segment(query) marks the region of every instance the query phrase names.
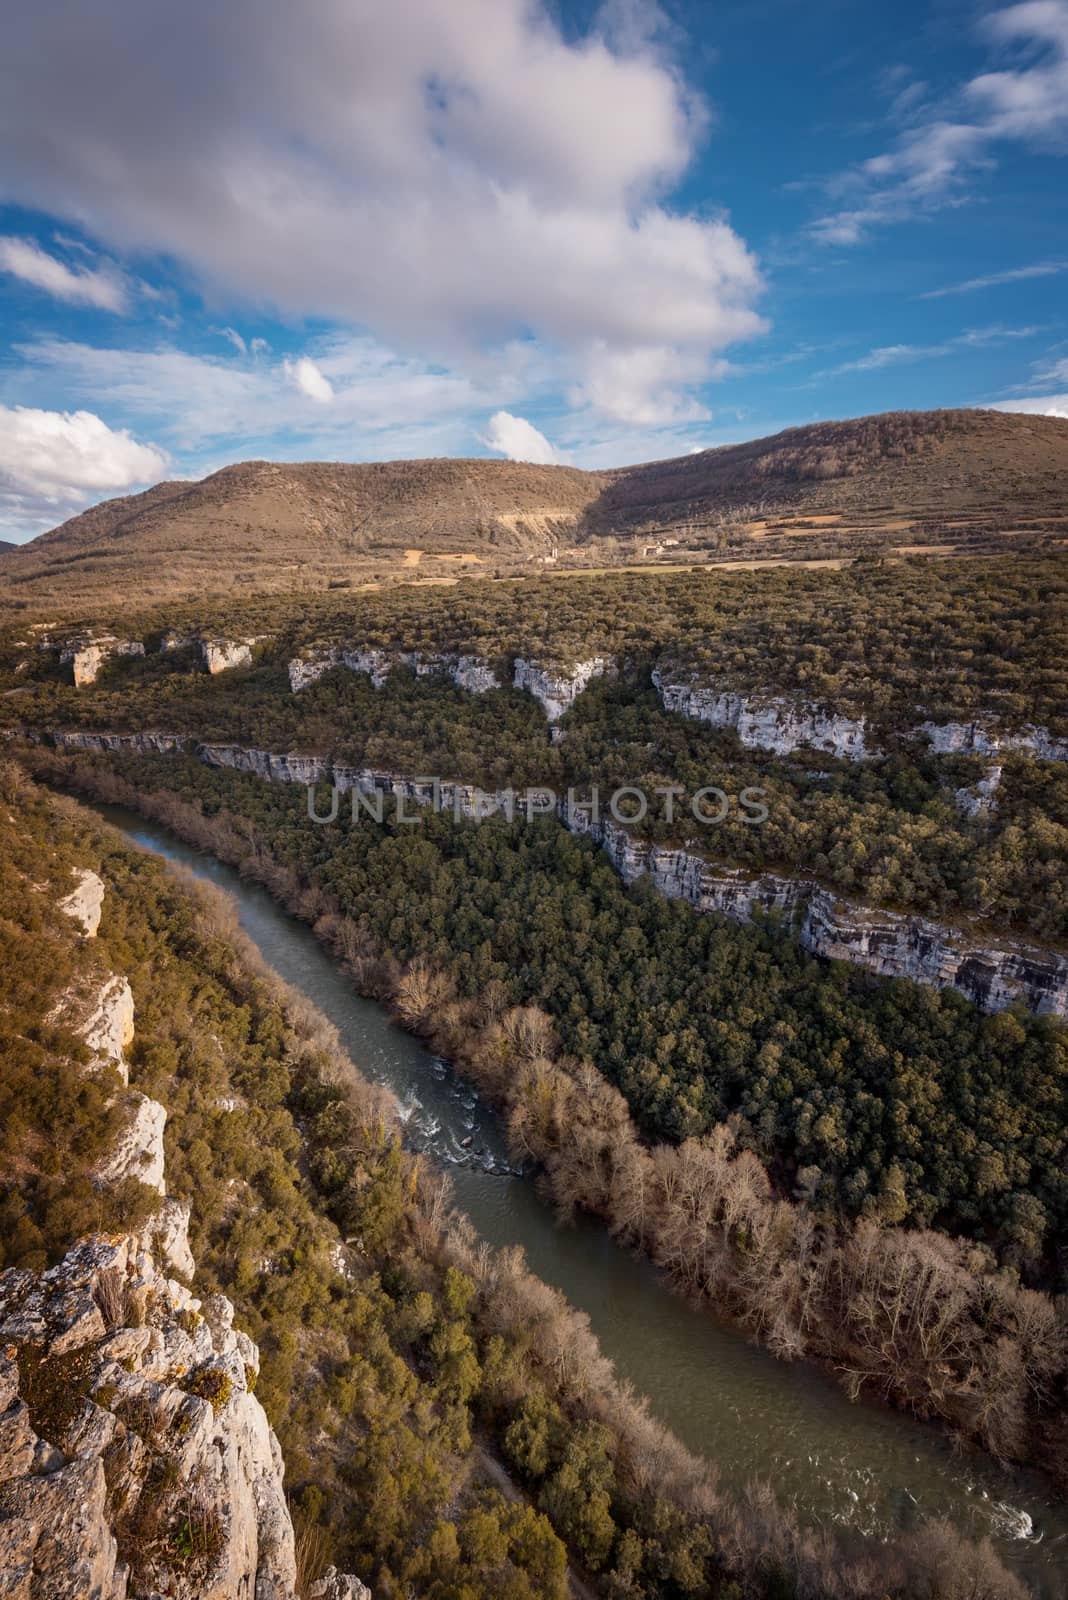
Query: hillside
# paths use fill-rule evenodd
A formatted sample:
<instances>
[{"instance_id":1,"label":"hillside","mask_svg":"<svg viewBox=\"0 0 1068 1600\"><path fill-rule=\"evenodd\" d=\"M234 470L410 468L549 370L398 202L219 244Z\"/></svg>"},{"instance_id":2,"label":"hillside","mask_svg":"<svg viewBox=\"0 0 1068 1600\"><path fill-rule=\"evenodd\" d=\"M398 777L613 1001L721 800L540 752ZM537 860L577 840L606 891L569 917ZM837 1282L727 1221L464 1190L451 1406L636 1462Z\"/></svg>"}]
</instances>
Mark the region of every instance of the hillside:
<instances>
[{"instance_id":1,"label":"hillside","mask_svg":"<svg viewBox=\"0 0 1068 1600\"><path fill-rule=\"evenodd\" d=\"M145 601L233 591L263 592L515 572L545 558L573 567L669 560L836 560L860 553L1003 548L1027 538L1059 542L1068 524L1068 421L974 410L904 413L809 425L756 441L606 472L488 460L434 460L360 464L246 462L228 467L199 482L171 482L96 506L4 557L0 598L32 604L95 606L128 595L131 579Z\"/></svg>"}]
</instances>

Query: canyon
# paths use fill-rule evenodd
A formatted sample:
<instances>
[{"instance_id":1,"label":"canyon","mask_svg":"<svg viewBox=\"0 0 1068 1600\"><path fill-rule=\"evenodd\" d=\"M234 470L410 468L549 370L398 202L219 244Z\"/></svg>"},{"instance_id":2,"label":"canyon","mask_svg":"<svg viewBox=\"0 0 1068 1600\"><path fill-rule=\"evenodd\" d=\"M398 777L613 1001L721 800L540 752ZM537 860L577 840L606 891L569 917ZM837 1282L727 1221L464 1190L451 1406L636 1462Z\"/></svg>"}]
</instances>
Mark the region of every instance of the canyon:
<instances>
[{"instance_id":1,"label":"canyon","mask_svg":"<svg viewBox=\"0 0 1068 1600\"><path fill-rule=\"evenodd\" d=\"M570 830L595 837L627 884L646 876L662 894L687 901L697 910L745 923L770 917L814 955L863 966L880 975L958 991L983 1011L994 1012L1020 1000L1038 1014L1068 1017L1068 957L1054 950L988 935L973 925L955 926L843 899L810 878L749 873L713 863L689 844L669 848L640 841L610 819L593 819L586 809L559 800L556 813ZM326 756L275 753L233 744L201 744L182 736L156 733L126 734L57 730L52 737L59 750L95 753L153 754L185 750L207 764L253 775L274 782L313 785L328 781L334 786L334 815L342 793L363 797L380 821L385 800L437 806L461 818L476 819L523 809L511 792L485 793L474 786L429 780L333 762Z\"/></svg>"}]
</instances>

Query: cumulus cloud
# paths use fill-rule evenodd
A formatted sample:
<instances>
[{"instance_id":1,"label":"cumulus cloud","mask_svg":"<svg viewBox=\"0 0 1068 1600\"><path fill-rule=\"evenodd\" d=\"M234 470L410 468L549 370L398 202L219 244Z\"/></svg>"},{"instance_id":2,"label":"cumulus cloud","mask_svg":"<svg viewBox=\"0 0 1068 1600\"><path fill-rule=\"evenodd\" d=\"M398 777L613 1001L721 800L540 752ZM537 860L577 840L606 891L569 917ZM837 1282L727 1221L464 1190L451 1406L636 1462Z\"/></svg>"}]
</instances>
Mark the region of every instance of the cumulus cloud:
<instances>
[{"instance_id":1,"label":"cumulus cloud","mask_svg":"<svg viewBox=\"0 0 1068 1600\"><path fill-rule=\"evenodd\" d=\"M472 440L469 419L511 400L529 371L522 362L496 361L481 382L395 353L368 337L340 335L319 341L309 362L334 395L330 405L295 404L292 376L299 362L269 362L265 350L245 357L199 356L166 344L149 351L99 347L57 338L42 338L16 347L23 364L8 380L22 394L48 393L58 384L66 395L88 406L107 402L164 437L169 447L184 453L227 448L236 454L251 446L260 452L268 442L277 454L328 450L348 456L419 454L469 452Z\"/></svg>"},{"instance_id":2,"label":"cumulus cloud","mask_svg":"<svg viewBox=\"0 0 1068 1600\"><path fill-rule=\"evenodd\" d=\"M330 404L334 398L334 390L332 385L312 359L304 355L292 363L287 359L283 365L283 370L290 383L306 397L319 404Z\"/></svg>"},{"instance_id":3,"label":"cumulus cloud","mask_svg":"<svg viewBox=\"0 0 1068 1600\"><path fill-rule=\"evenodd\" d=\"M485 439L487 446L512 460L542 464L551 464L560 461L558 453L545 435L526 419L501 409L491 417Z\"/></svg>"},{"instance_id":4,"label":"cumulus cloud","mask_svg":"<svg viewBox=\"0 0 1068 1600\"><path fill-rule=\"evenodd\" d=\"M126 429L113 430L100 417L88 411L56 412L18 406L0 406L0 524L21 533L48 526L101 495L118 492L159 479L167 466L167 456L156 447L140 443Z\"/></svg>"},{"instance_id":5,"label":"cumulus cloud","mask_svg":"<svg viewBox=\"0 0 1068 1600\"><path fill-rule=\"evenodd\" d=\"M147 30L140 0L96 0L90 26L73 23L66 0L41 0L17 12L4 31L8 88L0 107L0 195L77 220L116 249L166 253L227 296L362 326L394 348L457 366L524 337L555 354L592 406L605 391L591 370L602 350L646 360L654 374L676 365L695 383L715 371L716 351L763 328L754 306L762 285L754 258L724 217L680 215L663 203L704 133L705 114L648 30L656 9L616 1L585 36L565 39L544 0L397 0L390 6L357 6L342 0L295 8L288 0L196 0L156 15ZM649 396L636 385L616 396L615 413L647 416ZM669 378L656 377L659 410L680 414Z\"/></svg>"},{"instance_id":6,"label":"cumulus cloud","mask_svg":"<svg viewBox=\"0 0 1068 1600\"><path fill-rule=\"evenodd\" d=\"M620 350L600 341L587 346L584 381L571 387L569 398L574 405L587 406L600 415L622 423L644 427L676 425L681 422L704 420L710 415L704 406L687 393L687 388L704 377L721 375L727 364L718 362L710 366L701 353L654 345Z\"/></svg>"},{"instance_id":7,"label":"cumulus cloud","mask_svg":"<svg viewBox=\"0 0 1068 1600\"><path fill-rule=\"evenodd\" d=\"M1030 397L995 403L987 408L1009 412L1038 415L1068 419L1068 392L1064 393Z\"/></svg>"},{"instance_id":8,"label":"cumulus cloud","mask_svg":"<svg viewBox=\"0 0 1068 1600\"><path fill-rule=\"evenodd\" d=\"M95 267L71 267L42 249L34 241L4 235L0 240L0 270L9 274L67 303L84 305L119 313L128 310L129 298L127 286L121 275L110 265Z\"/></svg>"},{"instance_id":9,"label":"cumulus cloud","mask_svg":"<svg viewBox=\"0 0 1068 1600\"><path fill-rule=\"evenodd\" d=\"M1068 133L1068 0L1026 0L986 16L979 26L993 49L1021 48L1033 58L1026 66L984 73L967 82L937 108L902 109L907 124L892 147L839 175L827 186L838 205L812 225L813 236L826 244L853 245L864 239L874 226L910 218L966 199L969 180L983 167L991 165L998 142L1012 140L1059 148Z\"/></svg>"}]
</instances>

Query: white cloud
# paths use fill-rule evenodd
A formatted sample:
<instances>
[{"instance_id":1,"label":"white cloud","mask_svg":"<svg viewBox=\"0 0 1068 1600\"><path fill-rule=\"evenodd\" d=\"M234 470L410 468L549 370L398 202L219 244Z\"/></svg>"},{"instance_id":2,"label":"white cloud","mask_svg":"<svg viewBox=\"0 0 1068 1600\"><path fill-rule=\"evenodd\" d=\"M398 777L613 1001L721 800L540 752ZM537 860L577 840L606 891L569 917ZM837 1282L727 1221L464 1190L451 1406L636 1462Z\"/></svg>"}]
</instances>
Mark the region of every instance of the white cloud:
<instances>
[{"instance_id":1,"label":"white cloud","mask_svg":"<svg viewBox=\"0 0 1068 1600\"><path fill-rule=\"evenodd\" d=\"M165 344L148 351L105 348L49 337L16 347L23 364L0 376L0 391L45 400L58 386L67 397L89 407L107 404L163 438L172 450L197 457L271 452L278 456L334 455L349 459L470 452L474 436L471 419L505 406L543 380L522 351L507 351L476 379L397 354L368 338L340 335L316 342L312 362L335 396L330 405L298 404L293 393L292 362L272 362L263 356L197 356Z\"/></svg>"},{"instance_id":2,"label":"white cloud","mask_svg":"<svg viewBox=\"0 0 1068 1600\"><path fill-rule=\"evenodd\" d=\"M817 375L822 377L877 370L894 365L944 357L968 349L982 348L1008 341L1031 338L1043 330L1037 326L1011 327L998 326L970 329L937 344L919 345L905 343L875 348L862 357L843 363Z\"/></svg>"},{"instance_id":3,"label":"white cloud","mask_svg":"<svg viewBox=\"0 0 1068 1600\"><path fill-rule=\"evenodd\" d=\"M118 250L164 252L228 298L363 327L393 348L465 368L516 338L534 339L594 405L604 390L589 367L601 350L652 361L659 413L684 414L685 398L662 375L674 362L696 384L713 372L718 350L763 329L753 306L762 286L755 261L727 221L712 214L680 215L663 204L701 139L708 118L648 30L652 8L618 0L585 37L565 39L546 0L399 0L388 6L325 0L309 8L280 0L189 0L165 35L144 28L141 0L96 0L92 30L62 24L60 0L41 0L17 11L4 30L7 86L0 108L0 196L71 217ZM613 402L637 421L649 414L649 396L631 388Z\"/></svg>"},{"instance_id":4,"label":"white cloud","mask_svg":"<svg viewBox=\"0 0 1068 1600\"><path fill-rule=\"evenodd\" d=\"M39 247L35 241L4 235L0 240L0 269L67 303L85 305L118 313L128 310L129 297L126 283L118 272L109 265L93 268L78 266L72 268Z\"/></svg>"},{"instance_id":5,"label":"white cloud","mask_svg":"<svg viewBox=\"0 0 1068 1600\"><path fill-rule=\"evenodd\" d=\"M1068 262L1041 262L970 279L931 290L917 297L926 300L979 291L1016 282L1057 275L1068 269Z\"/></svg>"},{"instance_id":6,"label":"white cloud","mask_svg":"<svg viewBox=\"0 0 1068 1600\"><path fill-rule=\"evenodd\" d=\"M1068 419L1068 393L1029 397L996 403L984 408L1016 413L1031 414Z\"/></svg>"},{"instance_id":7,"label":"white cloud","mask_svg":"<svg viewBox=\"0 0 1068 1600\"><path fill-rule=\"evenodd\" d=\"M232 327L227 326L213 330L222 338L228 341L242 355L247 353L248 347L242 335Z\"/></svg>"},{"instance_id":8,"label":"white cloud","mask_svg":"<svg viewBox=\"0 0 1068 1600\"><path fill-rule=\"evenodd\" d=\"M308 398L319 404L330 404L334 398L334 390L332 385L312 359L305 356L291 363L288 359L284 363L284 371L291 384Z\"/></svg>"},{"instance_id":9,"label":"white cloud","mask_svg":"<svg viewBox=\"0 0 1068 1600\"><path fill-rule=\"evenodd\" d=\"M571 387L569 398L574 405L586 406L602 417L639 427L673 426L681 422L705 420L709 414L706 408L687 393L687 388L704 377L720 375L726 363L711 364L699 354L657 345L618 350L601 341L587 347L584 381Z\"/></svg>"},{"instance_id":10,"label":"white cloud","mask_svg":"<svg viewBox=\"0 0 1068 1600\"><path fill-rule=\"evenodd\" d=\"M127 430L112 430L99 416L87 411L59 412L0 405L0 525L20 534L46 527L103 494L114 493L159 479L167 466L167 456L156 447L138 442Z\"/></svg>"},{"instance_id":11,"label":"white cloud","mask_svg":"<svg viewBox=\"0 0 1068 1600\"><path fill-rule=\"evenodd\" d=\"M967 200L967 184L978 169L991 165L998 141L1017 140L1060 149L1068 130L1068 0L1027 0L985 17L980 28L994 48L1021 47L1035 57L1024 67L988 72L973 78L936 110L909 123L892 148L839 175L827 186L839 205L812 225L811 234L825 244L850 245L863 241L873 226L906 219ZM912 107L901 113L909 120Z\"/></svg>"},{"instance_id":12,"label":"white cloud","mask_svg":"<svg viewBox=\"0 0 1068 1600\"><path fill-rule=\"evenodd\" d=\"M488 447L515 461L531 462L539 464L551 464L560 461L558 453L545 435L526 419L501 409L491 417L485 441Z\"/></svg>"}]
</instances>

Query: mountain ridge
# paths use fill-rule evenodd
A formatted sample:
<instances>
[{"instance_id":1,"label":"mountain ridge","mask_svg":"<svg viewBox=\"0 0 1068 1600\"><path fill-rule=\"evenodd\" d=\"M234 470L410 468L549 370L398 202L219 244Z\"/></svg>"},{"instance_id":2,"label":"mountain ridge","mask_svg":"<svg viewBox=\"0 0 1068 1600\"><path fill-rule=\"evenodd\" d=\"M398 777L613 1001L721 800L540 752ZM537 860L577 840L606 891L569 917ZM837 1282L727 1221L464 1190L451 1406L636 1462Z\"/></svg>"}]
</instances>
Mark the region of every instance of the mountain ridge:
<instances>
[{"instance_id":1,"label":"mountain ridge","mask_svg":"<svg viewBox=\"0 0 1068 1600\"><path fill-rule=\"evenodd\" d=\"M472 574L502 576L536 563L583 565L665 557L797 559L896 549L890 536L945 540L946 531L963 524L971 541L984 535L1000 538L1068 533L1068 420L987 410L882 413L871 417L808 424L759 439L631 466L589 472L571 466L446 457L371 463L246 461L228 465L201 480L167 480L136 494L101 502L4 556L0 599L93 605L115 598L135 579L148 600L233 590L247 593Z\"/></svg>"}]
</instances>

